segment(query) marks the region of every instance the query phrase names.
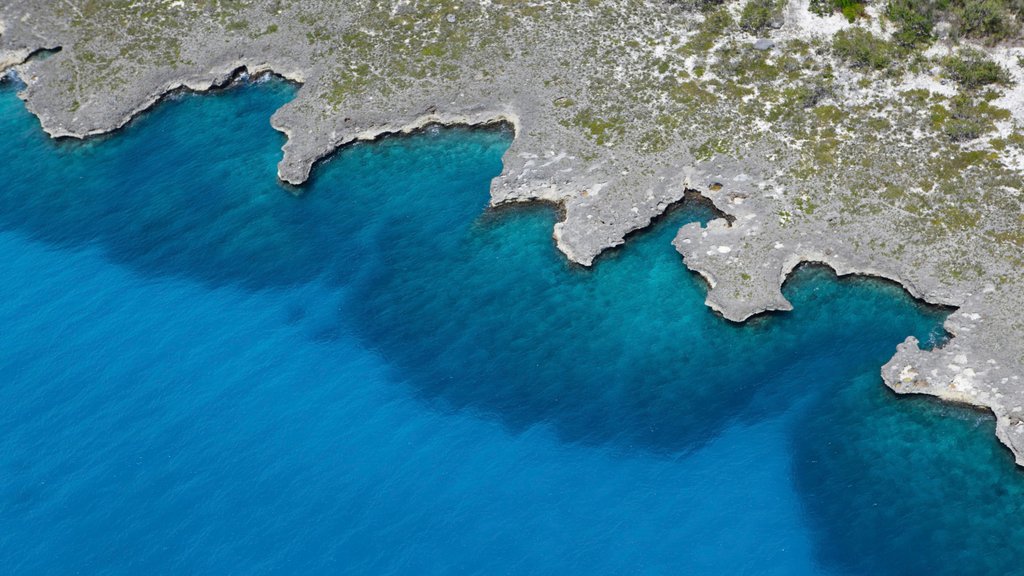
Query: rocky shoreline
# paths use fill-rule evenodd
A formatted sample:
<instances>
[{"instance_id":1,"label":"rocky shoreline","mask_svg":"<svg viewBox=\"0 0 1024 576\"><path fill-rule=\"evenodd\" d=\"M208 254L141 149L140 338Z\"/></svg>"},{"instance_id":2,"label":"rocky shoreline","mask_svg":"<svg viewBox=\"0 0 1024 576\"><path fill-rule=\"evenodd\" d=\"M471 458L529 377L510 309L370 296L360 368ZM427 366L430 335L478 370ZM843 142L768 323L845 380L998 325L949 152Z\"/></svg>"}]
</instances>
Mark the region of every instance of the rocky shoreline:
<instances>
[{"instance_id":1,"label":"rocky shoreline","mask_svg":"<svg viewBox=\"0 0 1024 576\"><path fill-rule=\"evenodd\" d=\"M765 311L791 309L780 288L791 271L802 262L822 262L841 275L860 274L892 279L924 302L956 307L945 326L953 337L944 347L926 351L909 338L881 371L887 385L898 393L924 394L988 409L996 415L996 434L1024 466L1024 256L1024 133L1017 115L1024 69L1007 56L1024 56L1020 48L998 48L1009 82L974 87L941 64L970 44L935 44L916 68L882 72L847 60L835 38L853 29L889 38L878 17L852 24L839 15L813 15L806 1L788 2L767 42L738 26L744 2L725 3L715 11L698 11L658 1L619 0L602 3L469 3L437 0L355 1L345 5L256 1L229 8L165 2L145 13L116 3L92 3L91 13L38 1L13 1L0 8L0 71L14 68L26 85L19 95L49 135L79 139L116 130L175 90L205 91L226 85L241 71L254 75L271 72L301 85L298 95L269 120L287 139L277 173L283 182L301 186L317 162L347 143L414 131L431 124L512 125L516 134L491 189L492 206L537 200L557 203L564 217L552 230L557 246L570 260L586 266L696 190L724 217L682 227L673 242L687 266L709 281L707 305L736 322ZM31 55L60 48L43 59Z\"/></svg>"}]
</instances>

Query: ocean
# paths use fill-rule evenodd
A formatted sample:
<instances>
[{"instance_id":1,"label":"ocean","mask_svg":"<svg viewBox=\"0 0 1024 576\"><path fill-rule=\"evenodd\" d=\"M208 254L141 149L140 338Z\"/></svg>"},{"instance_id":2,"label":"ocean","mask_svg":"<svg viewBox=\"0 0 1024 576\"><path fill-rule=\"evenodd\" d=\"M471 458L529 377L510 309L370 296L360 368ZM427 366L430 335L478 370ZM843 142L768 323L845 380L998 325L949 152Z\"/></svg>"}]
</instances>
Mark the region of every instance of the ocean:
<instances>
[{"instance_id":1,"label":"ocean","mask_svg":"<svg viewBox=\"0 0 1024 576\"><path fill-rule=\"evenodd\" d=\"M1024 476L995 439L990 415L921 398L898 398L884 387L878 371L908 334L941 346L946 311L917 303L895 284L866 278L837 278L827 267L803 266L783 287L796 309L732 325L703 306L706 288L669 244L679 225L715 217L705 206L685 204L587 269L569 264L550 239L556 211L540 205L488 210L488 185L513 137L507 129L444 128L347 147L317 167L307 187L287 189L274 178L284 137L269 127L269 115L295 95L294 85L263 79L209 94L172 96L115 134L80 142L49 139L17 98L15 81L0 83L0 569L4 574L752 574L1016 574L1024 538Z\"/></svg>"}]
</instances>

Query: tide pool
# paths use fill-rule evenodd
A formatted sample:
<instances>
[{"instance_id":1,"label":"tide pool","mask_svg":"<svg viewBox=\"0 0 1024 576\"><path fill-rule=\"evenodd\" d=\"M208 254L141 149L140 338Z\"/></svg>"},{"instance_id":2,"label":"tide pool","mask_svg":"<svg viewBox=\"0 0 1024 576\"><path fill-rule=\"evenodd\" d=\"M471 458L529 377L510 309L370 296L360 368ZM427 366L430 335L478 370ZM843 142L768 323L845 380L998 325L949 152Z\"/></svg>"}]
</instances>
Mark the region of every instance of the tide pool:
<instances>
[{"instance_id":1,"label":"tide pool","mask_svg":"<svg viewBox=\"0 0 1024 576\"><path fill-rule=\"evenodd\" d=\"M319 167L298 198L274 179L283 137L268 126L270 114L294 95L294 87L270 80L201 96L174 96L117 134L83 142L51 141L17 99L11 82L0 84L0 471L0 565L11 574L281 574L1001 574L1018 572L1024 477L994 438L988 416L922 399L897 398L884 388L878 370L907 335L941 344L944 311L916 305L897 285L865 279L837 279L828 269L802 267L784 287L796 310L734 326L703 307L705 288L669 244L680 224L714 217L702 206L683 206L587 270L567 264L550 239L555 212L540 206L487 211L487 188L512 137L503 130L448 129L350 146Z\"/></svg>"}]
</instances>

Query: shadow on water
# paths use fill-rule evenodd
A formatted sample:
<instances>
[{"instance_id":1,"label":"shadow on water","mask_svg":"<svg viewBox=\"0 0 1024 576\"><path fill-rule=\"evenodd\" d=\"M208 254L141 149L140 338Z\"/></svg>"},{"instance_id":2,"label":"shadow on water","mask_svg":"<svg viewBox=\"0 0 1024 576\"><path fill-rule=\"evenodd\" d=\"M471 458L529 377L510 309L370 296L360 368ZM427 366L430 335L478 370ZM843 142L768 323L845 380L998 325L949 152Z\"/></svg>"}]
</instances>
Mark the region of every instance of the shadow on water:
<instances>
[{"instance_id":1,"label":"shadow on water","mask_svg":"<svg viewBox=\"0 0 1024 576\"><path fill-rule=\"evenodd\" d=\"M1024 528L1018 520L1024 513L1024 479L1008 450L994 441L992 415L943 404L930 398L896 398L869 373L855 379L828 398L819 398L808 411L817 415L802 422L791 436L794 448L794 478L816 541L819 560L825 564L841 566L853 574L993 574L1020 573L1020 552L1024 536Z\"/></svg>"},{"instance_id":2,"label":"shadow on water","mask_svg":"<svg viewBox=\"0 0 1024 576\"><path fill-rule=\"evenodd\" d=\"M144 274L182 276L213 285L264 291L314 281L347 287L348 301L334 320L309 326L309 338L322 342L352 330L388 360L398 375L439 408L470 409L493 415L515 430L549 422L567 442L612 442L667 454L694 449L737 419L755 421L788 408L806 392L791 384L815 371L839 378L879 366L907 333L927 339L942 318L916 306L894 286L862 280L836 281L827 270L803 269L786 286L798 312L737 326L721 321L703 306L704 288L669 245L680 224L713 218L709 207L689 201L589 271L568 265L549 239L554 210L546 205L490 213L485 210L488 179L497 173L511 134L500 131L439 130L348 148L325 165L301 198L285 194L273 175L281 141L264 120L293 94L289 85L272 81L259 90L229 90L213 96L173 98L117 137L101 142L52 144L11 98L6 102L5 129L24 142L8 151L10 169L0 197L0 224L60 247L100 246L110 258ZM857 312L867 307L888 320L882 327ZM305 309L298 303L284 320L302 324Z\"/></svg>"},{"instance_id":3,"label":"shadow on water","mask_svg":"<svg viewBox=\"0 0 1024 576\"><path fill-rule=\"evenodd\" d=\"M992 466L989 453L997 449L987 434L969 430L977 421L945 418L946 408L891 400L882 389L877 371L907 334L932 342L940 340L945 312L916 305L897 285L860 278L837 280L829 269L803 266L784 287L796 310L737 326L723 321L703 306L705 288L683 265L669 243L678 225L713 217L705 206L686 204L589 271L569 266L550 241L553 209L544 205L488 213L486 190L510 141L508 132L445 129L348 148L324 164L301 198L288 195L274 178L282 138L266 123L270 115L293 96L293 87L272 81L255 90L229 90L214 96L172 98L115 138L100 142L53 144L14 98L11 87L0 88L0 130L7 138L0 198L0 226L61 248L100 247L109 258L144 275L183 277L209 285L260 291L319 282L346 294L336 318L312 320L301 300L282 312L282 321L303 329L312 340L328 347L335 334L354 333L388 362L397 376L437 409L468 409L494 417L515 431L545 423L566 441L660 454L682 454L705 444L728 426L759 421L789 410L803 410L800 429L794 432L794 472L812 522L819 524L821 556L827 561L885 573L884 563L858 557L856 549L878 534L888 535L878 558L903 558L915 541L900 539L900 518L924 503L915 484L955 500L941 466L961 467L959 490L968 477ZM1020 479L1000 455L999 480L981 484L1019 502ZM957 512L936 520L980 521ZM906 538L930 536L923 524Z\"/></svg>"}]
</instances>

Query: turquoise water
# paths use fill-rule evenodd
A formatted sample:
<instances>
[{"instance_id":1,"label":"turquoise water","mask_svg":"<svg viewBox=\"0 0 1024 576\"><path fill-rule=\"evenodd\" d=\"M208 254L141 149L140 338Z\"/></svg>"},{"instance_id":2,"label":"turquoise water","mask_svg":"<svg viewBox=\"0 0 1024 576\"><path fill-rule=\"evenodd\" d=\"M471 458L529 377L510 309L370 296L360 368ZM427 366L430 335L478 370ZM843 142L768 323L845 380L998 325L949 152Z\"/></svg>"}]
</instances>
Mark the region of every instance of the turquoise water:
<instances>
[{"instance_id":1,"label":"turquoise water","mask_svg":"<svg viewBox=\"0 0 1024 576\"><path fill-rule=\"evenodd\" d=\"M268 117L294 95L294 87L272 81L210 95L171 98L115 136L80 142L51 142L17 100L12 83L0 84L0 295L0 566L12 574L268 573L437 574L991 574L1017 572L1024 477L993 438L990 417L922 399L896 399L881 385L879 368L908 334L940 343L944 311L919 307L895 285L802 267L784 287L796 310L732 326L703 307L705 289L668 244L679 224L713 217L701 206L684 206L588 271L568 265L552 244L553 211L542 207L487 211L487 187L511 138L503 131L440 130L347 148L323 165L299 198L274 181L282 137L268 127Z\"/></svg>"}]
</instances>

